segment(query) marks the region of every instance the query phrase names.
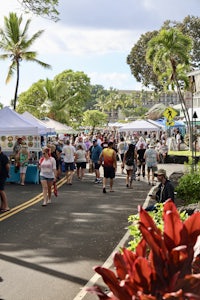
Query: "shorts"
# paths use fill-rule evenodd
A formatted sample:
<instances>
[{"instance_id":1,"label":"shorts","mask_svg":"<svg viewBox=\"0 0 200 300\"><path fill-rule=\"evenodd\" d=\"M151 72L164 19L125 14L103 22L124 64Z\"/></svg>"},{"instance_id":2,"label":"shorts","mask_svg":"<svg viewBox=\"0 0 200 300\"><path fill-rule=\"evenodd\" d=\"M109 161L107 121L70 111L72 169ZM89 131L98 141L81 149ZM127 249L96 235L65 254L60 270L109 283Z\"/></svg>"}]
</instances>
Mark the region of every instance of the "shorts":
<instances>
[{"instance_id":1,"label":"shorts","mask_svg":"<svg viewBox=\"0 0 200 300\"><path fill-rule=\"evenodd\" d=\"M83 168L81 169L86 169L86 162L78 162L76 163L77 169Z\"/></svg>"},{"instance_id":2,"label":"shorts","mask_svg":"<svg viewBox=\"0 0 200 300\"><path fill-rule=\"evenodd\" d=\"M133 170L134 169L134 165L130 166L129 166L125 164L125 169L128 170Z\"/></svg>"},{"instance_id":3,"label":"shorts","mask_svg":"<svg viewBox=\"0 0 200 300\"><path fill-rule=\"evenodd\" d=\"M5 188L5 185L6 179L2 178L0 180L0 189L2 192Z\"/></svg>"},{"instance_id":4,"label":"shorts","mask_svg":"<svg viewBox=\"0 0 200 300\"><path fill-rule=\"evenodd\" d=\"M147 171L150 172L151 169L153 173L157 171L157 166L153 166L151 167L147 167Z\"/></svg>"},{"instance_id":5,"label":"shorts","mask_svg":"<svg viewBox=\"0 0 200 300\"><path fill-rule=\"evenodd\" d=\"M25 174L27 170L27 166L22 166L24 167L20 166L20 173L21 173Z\"/></svg>"},{"instance_id":6,"label":"shorts","mask_svg":"<svg viewBox=\"0 0 200 300\"><path fill-rule=\"evenodd\" d=\"M104 166L104 178L110 178L111 179L115 178L115 168L112 166Z\"/></svg>"},{"instance_id":7,"label":"shorts","mask_svg":"<svg viewBox=\"0 0 200 300\"><path fill-rule=\"evenodd\" d=\"M74 162L69 163L65 162L65 169L66 173L68 171L74 171L75 167L75 166Z\"/></svg>"},{"instance_id":8,"label":"shorts","mask_svg":"<svg viewBox=\"0 0 200 300\"><path fill-rule=\"evenodd\" d=\"M94 164L94 168L95 170L99 170L99 169L101 165L99 164L97 163L99 162L95 162Z\"/></svg>"},{"instance_id":9,"label":"shorts","mask_svg":"<svg viewBox=\"0 0 200 300\"><path fill-rule=\"evenodd\" d=\"M49 181L53 181L55 179L53 178L48 178L41 175L40 176L40 181L44 180Z\"/></svg>"}]
</instances>

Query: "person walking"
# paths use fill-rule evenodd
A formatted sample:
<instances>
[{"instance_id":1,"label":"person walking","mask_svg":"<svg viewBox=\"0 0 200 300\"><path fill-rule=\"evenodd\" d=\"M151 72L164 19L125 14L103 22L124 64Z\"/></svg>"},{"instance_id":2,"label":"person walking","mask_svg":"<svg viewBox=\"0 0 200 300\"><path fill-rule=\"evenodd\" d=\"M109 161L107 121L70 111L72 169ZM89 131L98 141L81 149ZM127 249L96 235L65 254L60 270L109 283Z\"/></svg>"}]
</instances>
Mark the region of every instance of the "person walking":
<instances>
[{"instance_id":1,"label":"person walking","mask_svg":"<svg viewBox=\"0 0 200 300\"><path fill-rule=\"evenodd\" d=\"M96 177L94 183L98 184L101 183L100 174L99 168L100 170L99 158L102 151L102 147L97 143L97 139L93 139L93 145L90 147L89 154L90 157L94 166L95 175Z\"/></svg>"},{"instance_id":2,"label":"person walking","mask_svg":"<svg viewBox=\"0 0 200 300\"><path fill-rule=\"evenodd\" d=\"M124 167L123 163L124 155L128 147L127 143L125 141L123 136L122 138L121 136L120 141L117 146L118 154L119 160L120 158L121 166L121 172L123 175Z\"/></svg>"},{"instance_id":3,"label":"person walking","mask_svg":"<svg viewBox=\"0 0 200 300\"><path fill-rule=\"evenodd\" d=\"M62 150L62 152L64 156L65 170L66 174L67 182L68 185L72 185L72 181L75 167L74 160L75 153L76 151L74 146L70 145L70 140L66 140L66 144L64 146Z\"/></svg>"},{"instance_id":4,"label":"person walking","mask_svg":"<svg viewBox=\"0 0 200 300\"><path fill-rule=\"evenodd\" d=\"M117 163L116 152L113 148L113 142L110 141L108 144L108 147L103 149L100 155L99 160L99 165L103 164L104 171L103 184L103 193L106 193L106 186L107 180L109 177L110 181L110 192L113 192L113 182L117 168Z\"/></svg>"},{"instance_id":5,"label":"person walking","mask_svg":"<svg viewBox=\"0 0 200 300\"><path fill-rule=\"evenodd\" d=\"M137 148L137 171L138 181L140 181L140 176L141 174L144 180L145 177L145 160L144 155L146 150L145 145L144 143L140 143Z\"/></svg>"},{"instance_id":6,"label":"person walking","mask_svg":"<svg viewBox=\"0 0 200 300\"><path fill-rule=\"evenodd\" d=\"M42 206L46 206L51 203L51 196L53 183L56 181L57 172L56 167L56 163L55 159L51 156L51 152L50 148L46 147L47 148L43 148L42 151L43 156L41 157L39 161L40 177L40 181L42 186L43 198L43 202Z\"/></svg>"},{"instance_id":7,"label":"person walking","mask_svg":"<svg viewBox=\"0 0 200 300\"><path fill-rule=\"evenodd\" d=\"M148 184L154 186L154 174L157 170L157 165L159 161L159 154L155 149L155 144L151 143L149 146L149 147L145 152L144 157L146 164L147 170L147 174ZM151 177L151 181L150 183L150 179Z\"/></svg>"},{"instance_id":8,"label":"person walking","mask_svg":"<svg viewBox=\"0 0 200 300\"><path fill-rule=\"evenodd\" d=\"M2 152L2 149L0 145L0 193L1 201L0 212L3 213L10 210L9 206L8 205L8 201L7 196L5 192L5 184L6 180L9 176L9 172L10 166L8 157Z\"/></svg>"},{"instance_id":9,"label":"person walking","mask_svg":"<svg viewBox=\"0 0 200 300\"><path fill-rule=\"evenodd\" d=\"M87 153L83 148L81 144L79 144L77 148L77 150L75 154L75 160L77 171L77 175L78 179L82 180L84 176L86 167L87 157Z\"/></svg>"},{"instance_id":10,"label":"person walking","mask_svg":"<svg viewBox=\"0 0 200 300\"><path fill-rule=\"evenodd\" d=\"M136 148L134 144L129 144L128 149L125 153L124 156L123 162L123 166L126 170L127 175L126 178L126 187L132 188L132 182L134 177L133 175L133 171L134 173L136 169L137 159L137 155Z\"/></svg>"},{"instance_id":11,"label":"person walking","mask_svg":"<svg viewBox=\"0 0 200 300\"><path fill-rule=\"evenodd\" d=\"M28 165L29 158L29 154L27 145L25 144L23 144L22 147L19 152L19 160L20 170L19 168L20 176L20 183L23 187L25 183L25 178Z\"/></svg>"}]
</instances>

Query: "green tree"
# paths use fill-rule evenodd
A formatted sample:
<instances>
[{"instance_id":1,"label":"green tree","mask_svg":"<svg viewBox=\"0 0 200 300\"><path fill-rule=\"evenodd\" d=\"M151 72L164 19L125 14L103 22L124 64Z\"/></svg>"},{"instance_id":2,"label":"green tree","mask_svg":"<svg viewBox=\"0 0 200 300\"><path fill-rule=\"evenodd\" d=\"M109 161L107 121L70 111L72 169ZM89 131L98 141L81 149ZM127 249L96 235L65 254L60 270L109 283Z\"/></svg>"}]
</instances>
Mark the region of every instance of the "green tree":
<instances>
[{"instance_id":1,"label":"green tree","mask_svg":"<svg viewBox=\"0 0 200 300\"><path fill-rule=\"evenodd\" d=\"M24 60L31 62L35 62L45 68L49 68L51 66L37 59L37 51L30 51L30 47L31 47L35 40L39 38L43 32L43 30L41 30L36 33L30 38L28 38L28 31L31 20L29 18L26 22L24 28L21 28L23 19L22 20L22 16L18 17L16 13L11 12L8 17L4 17L4 29L0 28L0 38L1 36L0 45L0 50L6 52L0 55L0 59L4 60L9 58L11 61L6 80L7 84L15 72L17 73L15 93L14 96L14 111L16 108L16 104L18 95L19 79L20 62Z\"/></svg>"},{"instance_id":2,"label":"green tree","mask_svg":"<svg viewBox=\"0 0 200 300\"><path fill-rule=\"evenodd\" d=\"M56 105L60 106L60 109L67 113L67 118L64 122L70 125L77 126L81 124L83 112L87 101L91 96L90 91L91 93L91 88L90 81L89 77L84 73L79 71L75 72L71 70L66 70L61 73L55 76L53 80L55 91L56 99L51 99L53 107L54 107L56 101Z\"/></svg>"},{"instance_id":3,"label":"green tree","mask_svg":"<svg viewBox=\"0 0 200 300\"><path fill-rule=\"evenodd\" d=\"M190 52L192 48L192 40L187 36L183 34L178 30L174 28L167 30L164 29L160 31L158 35L153 38L149 41L146 55L146 59L149 64L153 66L153 70L155 74L157 74L159 80L166 88L177 89L184 113L187 121L188 129L191 129L190 120L183 96L181 91L183 87L187 88L189 84L187 73L190 69Z\"/></svg>"},{"instance_id":4,"label":"green tree","mask_svg":"<svg viewBox=\"0 0 200 300\"><path fill-rule=\"evenodd\" d=\"M91 126L92 128L92 133L94 132L95 128L100 126L105 126L106 123L107 125L108 118L107 114L101 112L97 110L88 110L83 113L83 120L82 125L85 126Z\"/></svg>"},{"instance_id":5,"label":"green tree","mask_svg":"<svg viewBox=\"0 0 200 300\"><path fill-rule=\"evenodd\" d=\"M155 89L162 89L162 87L158 80L157 76L153 71L152 65L148 65L145 58L148 45L148 43L152 38L158 34L158 31L154 31L152 32L148 32L144 34L143 33L137 43L133 46L130 53L127 57L127 63L129 66L132 74L138 82L140 82L146 87L150 87L148 86L153 85Z\"/></svg>"},{"instance_id":6,"label":"green tree","mask_svg":"<svg viewBox=\"0 0 200 300\"><path fill-rule=\"evenodd\" d=\"M89 110L90 108L90 110L95 109L96 106L97 108L97 102L98 104L99 99L104 98L104 96L108 95L108 93L104 88L102 85L91 85L91 90L90 97L86 102L85 106L85 110ZM100 101L101 103L101 100Z\"/></svg>"},{"instance_id":7,"label":"green tree","mask_svg":"<svg viewBox=\"0 0 200 300\"><path fill-rule=\"evenodd\" d=\"M129 65L131 72L137 81L142 83L146 87L152 87L156 91L163 90L164 88L157 76L154 72L152 66L147 64L145 57L146 57L146 53L148 45L148 43L152 38L158 34L158 31L151 31L153 32L148 32L142 35L137 42L132 48L130 53L127 58L127 64ZM179 30L184 34L188 36L192 39L193 43L191 54L191 65L196 68L200 66L200 50L199 52L200 44L200 17L188 16L181 22L177 22L168 20L164 22L160 30L165 29L175 28Z\"/></svg>"},{"instance_id":8,"label":"green tree","mask_svg":"<svg viewBox=\"0 0 200 300\"><path fill-rule=\"evenodd\" d=\"M30 11L35 14L41 16L49 18L55 21L57 21L59 20L58 15L59 17L59 13L57 9L59 2L58 0L19 0L19 1L25 10L25 12L28 11Z\"/></svg>"},{"instance_id":9,"label":"green tree","mask_svg":"<svg viewBox=\"0 0 200 300\"><path fill-rule=\"evenodd\" d=\"M48 111L48 107L44 105L46 97L46 93L43 87L44 87L44 80L39 80L38 82L33 84L28 90L24 92L19 95L17 109L16 109L18 113L22 113L26 111L30 112L33 115L38 118L40 118L46 116Z\"/></svg>"}]
</instances>

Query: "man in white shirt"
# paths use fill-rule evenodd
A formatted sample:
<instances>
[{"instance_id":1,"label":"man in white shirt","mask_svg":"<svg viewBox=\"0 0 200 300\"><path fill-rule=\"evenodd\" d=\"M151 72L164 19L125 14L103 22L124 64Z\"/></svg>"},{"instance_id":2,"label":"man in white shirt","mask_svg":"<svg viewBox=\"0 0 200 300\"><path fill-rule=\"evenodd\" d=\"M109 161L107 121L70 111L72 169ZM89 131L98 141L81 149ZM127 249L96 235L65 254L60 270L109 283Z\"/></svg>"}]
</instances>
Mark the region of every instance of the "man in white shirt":
<instances>
[{"instance_id":1,"label":"man in white shirt","mask_svg":"<svg viewBox=\"0 0 200 300\"><path fill-rule=\"evenodd\" d=\"M74 160L75 152L75 148L71 145L69 140L67 140L65 145L64 146L62 150L63 155L64 154L65 172L66 172L67 184L72 185L72 180L74 172L75 167Z\"/></svg>"}]
</instances>

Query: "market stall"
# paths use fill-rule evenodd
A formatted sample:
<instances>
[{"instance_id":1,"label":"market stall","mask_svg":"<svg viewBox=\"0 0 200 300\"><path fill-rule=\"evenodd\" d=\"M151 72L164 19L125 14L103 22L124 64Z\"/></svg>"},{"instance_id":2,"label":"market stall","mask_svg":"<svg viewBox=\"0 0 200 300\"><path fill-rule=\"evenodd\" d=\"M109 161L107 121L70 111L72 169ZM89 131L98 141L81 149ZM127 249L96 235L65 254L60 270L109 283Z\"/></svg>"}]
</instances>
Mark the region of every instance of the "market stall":
<instances>
[{"instance_id":1,"label":"market stall","mask_svg":"<svg viewBox=\"0 0 200 300\"><path fill-rule=\"evenodd\" d=\"M8 181L13 182L17 182L20 180L16 179L17 174L15 174L14 164L15 164L14 160L13 149L16 141L21 137L28 147L28 151L31 153L37 151L37 154L41 149L41 143L40 139L39 128L23 118L22 116L14 111L8 107L6 107L0 110L0 143L3 151L10 159L11 164L10 169L10 178L8 178ZM28 168L27 180L34 183L38 182L38 173L36 165L34 166L31 164ZM36 156L35 165L37 162L37 158Z\"/></svg>"},{"instance_id":2,"label":"market stall","mask_svg":"<svg viewBox=\"0 0 200 300\"><path fill-rule=\"evenodd\" d=\"M136 132L157 132L161 130L161 127L158 125L153 124L145 120L137 120L126 124L118 129L119 132L126 132L124 133L131 132L129 133Z\"/></svg>"}]
</instances>

